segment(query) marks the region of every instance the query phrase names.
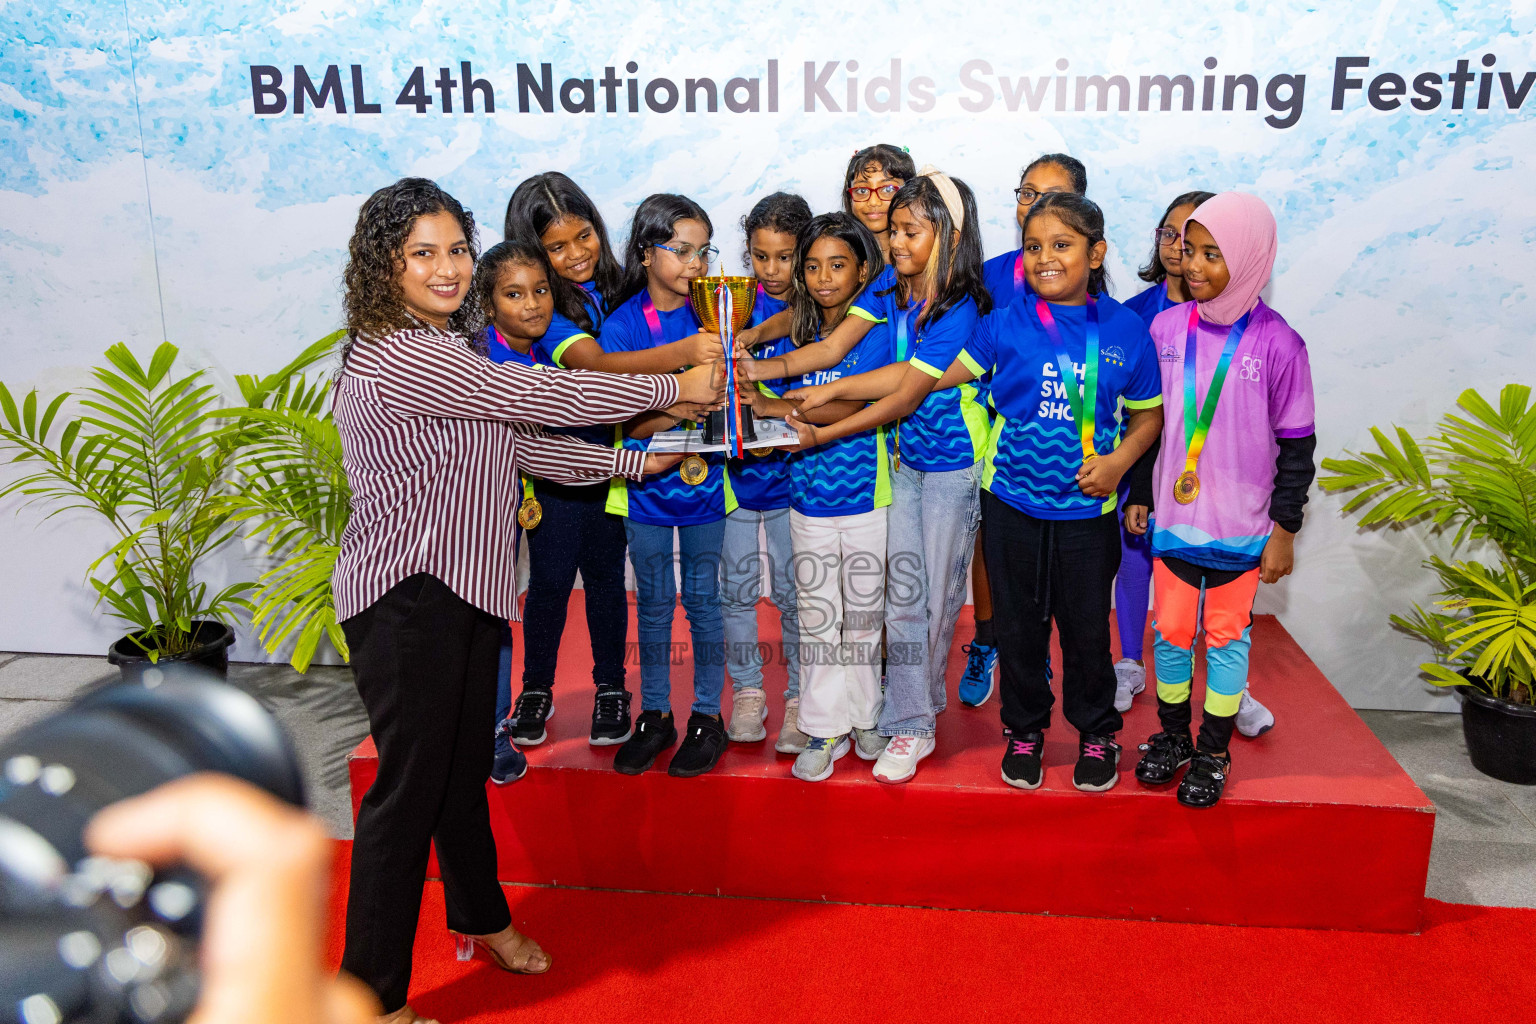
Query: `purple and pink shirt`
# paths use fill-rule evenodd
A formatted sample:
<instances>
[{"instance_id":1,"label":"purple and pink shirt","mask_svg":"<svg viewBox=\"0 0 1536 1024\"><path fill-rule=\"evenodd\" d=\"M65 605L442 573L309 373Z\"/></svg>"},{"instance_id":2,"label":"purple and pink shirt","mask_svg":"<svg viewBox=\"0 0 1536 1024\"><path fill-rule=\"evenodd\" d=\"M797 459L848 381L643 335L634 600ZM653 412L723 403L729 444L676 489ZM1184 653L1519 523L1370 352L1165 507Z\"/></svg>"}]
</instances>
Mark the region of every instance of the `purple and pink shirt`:
<instances>
[{"instance_id":1,"label":"purple and pink shirt","mask_svg":"<svg viewBox=\"0 0 1536 1024\"><path fill-rule=\"evenodd\" d=\"M1256 567L1273 526L1269 514L1279 449L1276 439L1304 437L1314 433L1314 396L1306 344L1279 314L1260 301L1253 311L1234 355L1197 467L1201 492L1190 505L1177 504L1173 496L1174 483L1185 470L1184 365L1189 314L1188 303L1174 306L1156 316L1150 327L1162 380L1164 419L1161 451L1154 474L1154 511L1151 531L1153 555L1175 557L1206 568L1243 571ZM1202 405L1231 327L1199 321L1196 332L1196 399Z\"/></svg>"}]
</instances>

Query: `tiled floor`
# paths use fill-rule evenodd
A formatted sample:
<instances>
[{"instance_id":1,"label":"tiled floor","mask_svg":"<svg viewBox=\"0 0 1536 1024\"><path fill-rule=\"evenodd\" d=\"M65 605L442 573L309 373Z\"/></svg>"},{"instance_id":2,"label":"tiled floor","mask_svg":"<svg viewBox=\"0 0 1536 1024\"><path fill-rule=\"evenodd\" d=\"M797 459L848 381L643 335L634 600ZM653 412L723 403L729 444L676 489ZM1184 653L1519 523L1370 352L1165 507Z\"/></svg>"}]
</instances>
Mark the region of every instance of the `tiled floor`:
<instances>
[{"instance_id":1,"label":"tiled floor","mask_svg":"<svg viewBox=\"0 0 1536 1024\"><path fill-rule=\"evenodd\" d=\"M1536 908L1536 788L1508 785L1481 775L1468 761L1457 714L1367 711L1360 715L1436 805L1438 814L1427 889L1428 896L1452 902ZM311 805L339 837L351 836L345 756L367 732L366 719L346 669L317 668L302 677L283 666L234 665L231 680L249 689L280 718L296 739L309 786ZM66 702L92 686L114 679L117 673L98 658L0 654L0 737L62 708Z\"/></svg>"}]
</instances>

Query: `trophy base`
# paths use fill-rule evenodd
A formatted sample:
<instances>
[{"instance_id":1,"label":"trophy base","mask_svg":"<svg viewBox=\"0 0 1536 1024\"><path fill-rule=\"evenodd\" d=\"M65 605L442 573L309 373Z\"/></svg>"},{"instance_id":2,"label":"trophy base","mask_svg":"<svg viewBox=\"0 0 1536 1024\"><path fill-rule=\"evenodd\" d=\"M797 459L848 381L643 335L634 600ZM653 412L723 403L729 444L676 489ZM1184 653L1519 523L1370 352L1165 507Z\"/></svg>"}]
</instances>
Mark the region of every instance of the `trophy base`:
<instances>
[{"instance_id":1,"label":"trophy base","mask_svg":"<svg viewBox=\"0 0 1536 1024\"><path fill-rule=\"evenodd\" d=\"M725 443L727 410L722 409L710 413L702 424L704 442L711 445ZM741 438L744 444L758 440L755 430L753 410L743 408L741 412Z\"/></svg>"}]
</instances>

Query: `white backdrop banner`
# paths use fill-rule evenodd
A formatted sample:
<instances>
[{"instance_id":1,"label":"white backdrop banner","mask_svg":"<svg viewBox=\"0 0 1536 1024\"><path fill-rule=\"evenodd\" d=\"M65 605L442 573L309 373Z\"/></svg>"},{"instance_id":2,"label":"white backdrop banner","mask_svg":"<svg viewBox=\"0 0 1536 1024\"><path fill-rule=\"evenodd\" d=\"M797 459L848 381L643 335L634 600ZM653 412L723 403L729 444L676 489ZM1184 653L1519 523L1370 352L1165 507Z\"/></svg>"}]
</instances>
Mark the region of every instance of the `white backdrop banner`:
<instances>
[{"instance_id":1,"label":"white backdrop banner","mask_svg":"<svg viewBox=\"0 0 1536 1024\"><path fill-rule=\"evenodd\" d=\"M1536 154L1536 23L1532 3L1262 3L1065 5L781 2L774 4L444 3L206 2L177 4L64 2L0 7L0 267L9 309L2 377L13 389L73 387L112 342L146 353L164 337L219 376L272 370L340 323L339 277L356 208L370 191L406 174L434 177L479 215L483 245L495 241L510 191L526 174L558 168L586 187L620 237L635 205L653 191L685 192L710 211L729 267L743 259L738 220L763 193L797 190L818 210L835 209L846 159L863 144L891 142L967 181L978 193L988 256L1018 246L1012 195L1022 165L1044 151L1067 151L1083 160L1110 227L1113 294L1129 297L1165 203L1186 189L1246 189L1265 197L1280 219L1280 256L1267 298L1308 340L1317 388L1319 455L1366 443L1371 424L1426 428L1470 385L1489 391L1536 375L1529 334L1536 200L1528 175ZM1361 532L1314 490L1293 576L1260 596L1357 707L1445 707L1415 676L1425 650L1389 629L1386 615L1430 594L1420 559L1445 545L1420 531ZM100 653L121 630L95 611L83 574L107 538L68 515L43 524L9 504L0 527L0 650ZM211 569L216 580L254 572L234 551ZM234 656L260 657L244 636Z\"/></svg>"}]
</instances>

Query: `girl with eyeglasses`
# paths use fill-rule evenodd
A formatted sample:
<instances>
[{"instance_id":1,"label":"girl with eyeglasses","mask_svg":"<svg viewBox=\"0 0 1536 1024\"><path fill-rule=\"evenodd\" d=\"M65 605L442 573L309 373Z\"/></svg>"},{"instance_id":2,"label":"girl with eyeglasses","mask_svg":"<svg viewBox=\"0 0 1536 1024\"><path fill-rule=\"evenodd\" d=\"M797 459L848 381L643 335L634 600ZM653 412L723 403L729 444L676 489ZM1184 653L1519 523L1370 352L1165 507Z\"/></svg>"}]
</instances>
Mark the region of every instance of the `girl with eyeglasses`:
<instances>
[{"instance_id":1,"label":"girl with eyeglasses","mask_svg":"<svg viewBox=\"0 0 1536 1024\"><path fill-rule=\"evenodd\" d=\"M674 549L681 555L682 601L689 623L693 649L693 704L684 739L669 766L671 776L696 776L712 770L728 742L719 704L724 682L724 644L719 581L726 516L737 508L722 453L689 456L677 467L636 484L614 479L606 508L625 519L629 554L635 577L642 707L631 736L617 751L614 768L624 774L642 774L678 739L671 708L671 638L675 602ZM635 212L625 250L623 301L604 322L599 341L607 353L643 353L661 349L697 334L701 325L689 302L691 281L706 274L718 252L710 242L713 227L707 213L693 200L676 194L655 194L644 200ZM687 418L676 409L638 417L624 426L622 447L643 451L654 433L679 427Z\"/></svg>"},{"instance_id":2,"label":"girl with eyeglasses","mask_svg":"<svg viewBox=\"0 0 1536 1024\"><path fill-rule=\"evenodd\" d=\"M1069 154L1049 153L1038 157L1023 169L1018 187L1013 190L1016 200L1016 218L1021 230L1030 209L1040 196L1053 193L1070 193L1085 197L1087 189L1087 172L1083 163ZM1030 294L1030 287L1024 267L1023 248L988 259L983 266L983 282L997 309L1005 308L1018 298Z\"/></svg>"},{"instance_id":3,"label":"girl with eyeglasses","mask_svg":"<svg viewBox=\"0 0 1536 1024\"><path fill-rule=\"evenodd\" d=\"M843 210L855 216L876 238L885 257L889 259L889 213L892 201L900 187L916 175L914 160L905 149L887 144L877 144L857 151L851 158L845 172L842 199Z\"/></svg>"},{"instance_id":4,"label":"girl with eyeglasses","mask_svg":"<svg viewBox=\"0 0 1536 1024\"><path fill-rule=\"evenodd\" d=\"M1129 479L1122 481L1120 496L1122 557L1115 585L1115 608L1121 655L1115 666L1117 678L1116 709L1123 713L1131 708L1135 696L1145 689L1144 637L1149 606L1152 575L1150 538L1127 529L1124 520L1128 499ZM1151 286L1124 302L1125 307L1140 316L1149 328L1160 311L1190 300L1181 272L1182 226L1197 205L1215 196L1206 191L1189 191L1171 201L1153 234L1151 256L1137 275Z\"/></svg>"}]
</instances>

